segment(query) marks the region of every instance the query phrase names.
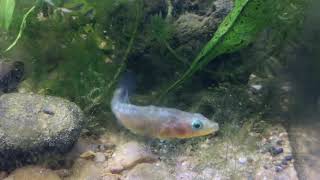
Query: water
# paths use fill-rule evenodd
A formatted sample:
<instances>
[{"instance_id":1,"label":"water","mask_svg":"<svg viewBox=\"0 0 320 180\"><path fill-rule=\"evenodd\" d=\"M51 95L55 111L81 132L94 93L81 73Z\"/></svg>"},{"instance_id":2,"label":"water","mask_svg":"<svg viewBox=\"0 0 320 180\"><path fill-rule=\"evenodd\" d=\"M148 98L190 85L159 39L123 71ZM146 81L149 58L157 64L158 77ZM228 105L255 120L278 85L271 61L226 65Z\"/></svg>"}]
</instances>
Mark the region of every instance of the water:
<instances>
[{"instance_id":1,"label":"water","mask_svg":"<svg viewBox=\"0 0 320 180\"><path fill-rule=\"evenodd\" d=\"M12 0L0 0L0 179L111 179L280 179L317 179L319 152L318 124L319 84L318 42L319 38L317 2L309 0L254 0L250 1L216 0L201 1L193 0L107 0L103 1L81 0L42 0L34 1ZM137 84L128 97L133 105L174 108L193 113L200 113L211 121L219 124L219 131L214 134L203 134L199 137L180 139L159 139L135 133L135 128L129 130L119 122L111 111L110 102L123 73L131 71ZM204 126L199 118L193 119L178 113L156 113L137 111L144 120L132 122L131 126L150 134L169 133L177 137L190 137L190 133ZM149 111L158 108L144 108ZM196 128L191 125L197 122Z\"/></svg>"}]
</instances>

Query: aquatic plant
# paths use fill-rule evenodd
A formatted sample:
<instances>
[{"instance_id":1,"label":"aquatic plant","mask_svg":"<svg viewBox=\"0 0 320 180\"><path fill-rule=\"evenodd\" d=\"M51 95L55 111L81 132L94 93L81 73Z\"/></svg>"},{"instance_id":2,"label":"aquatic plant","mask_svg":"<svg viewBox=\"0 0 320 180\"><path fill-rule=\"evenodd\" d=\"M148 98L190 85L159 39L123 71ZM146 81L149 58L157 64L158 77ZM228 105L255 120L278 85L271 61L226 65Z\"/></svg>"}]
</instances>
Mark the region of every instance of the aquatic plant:
<instances>
[{"instance_id":1,"label":"aquatic plant","mask_svg":"<svg viewBox=\"0 0 320 180\"><path fill-rule=\"evenodd\" d=\"M110 95L110 94L114 87L116 83L119 78L121 73L125 70L126 67L129 54L131 52L133 44L135 40L138 29L139 23L141 19L142 16L141 11L141 5L142 5L140 0L138 0L136 4L135 5L135 20L133 24L133 29L126 49L122 58L122 62L121 63L117 69L113 77L109 82L105 88L106 88L107 93L103 94L102 94L96 98L94 102L90 105L88 106L84 109L86 112L90 110L95 106L101 104L107 97L105 96Z\"/></svg>"},{"instance_id":2,"label":"aquatic plant","mask_svg":"<svg viewBox=\"0 0 320 180\"><path fill-rule=\"evenodd\" d=\"M15 6L15 0L0 0L0 28L4 28L4 29L8 30L11 23L14 10Z\"/></svg>"},{"instance_id":3,"label":"aquatic plant","mask_svg":"<svg viewBox=\"0 0 320 180\"><path fill-rule=\"evenodd\" d=\"M251 43L257 36L257 34L267 27L271 27L273 21L270 21L274 18L276 18L278 12L272 10L275 4L280 4L281 8L288 5L285 3L278 3L277 1L271 0L264 1L262 0L240 0L235 2L235 7L228 15L220 25L218 29L212 38L205 46L196 57L188 69L181 77L168 87L166 91L160 96L162 96L175 89L194 74L218 56L222 54L235 52Z\"/></svg>"},{"instance_id":4,"label":"aquatic plant","mask_svg":"<svg viewBox=\"0 0 320 180\"><path fill-rule=\"evenodd\" d=\"M8 31L8 30L13 18L13 13L16 6L16 1L14 0L3 0L1 1L0 2L0 28L3 27ZM24 30L26 26L26 22L28 17L42 1L43 0L38 0L34 2L32 6L23 16L19 29L17 36L16 36L14 41L3 51L6 52L10 50L16 45L18 41L21 37Z\"/></svg>"},{"instance_id":5,"label":"aquatic plant","mask_svg":"<svg viewBox=\"0 0 320 180\"><path fill-rule=\"evenodd\" d=\"M19 31L15 39L8 47L9 48L6 48L5 52L9 51L10 50L16 45L18 41L21 37L24 30L26 26L27 17L33 12L36 7L35 5L33 6L27 11L23 17L20 27Z\"/></svg>"},{"instance_id":6,"label":"aquatic plant","mask_svg":"<svg viewBox=\"0 0 320 180\"><path fill-rule=\"evenodd\" d=\"M108 111L109 101L115 85L120 74L126 67L127 60L132 50L142 17L142 9L140 0L134 1L102 1L90 3L86 6L93 8L95 12L93 17L87 15L86 11L77 11L70 13L62 13L56 9L66 7L61 5L53 6L45 3L35 9L37 16L33 13L22 37L21 42L13 50L10 54L21 53L25 54L25 58L27 71L27 78L22 87L34 92L42 94L47 94L64 97L78 104L87 114L91 114L97 110ZM104 11L102 7L107 7L108 11ZM99 115L95 114L92 118Z\"/></svg>"},{"instance_id":7,"label":"aquatic plant","mask_svg":"<svg viewBox=\"0 0 320 180\"><path fill-rule=\"evenodd\" d=\"M152 38L156 39L159 43L164 45L168 50L176 59L184 64L188 64L187 63L181 56L179 56L171 46L168 41L172 38L173 27L172 26L168 21L170 21L164 18L163 18L161 14L159 14L152 16L150 19L150 24L148 28L151 32L150 34L150 38Z\"/></svg>"},{"instance_id":8,"label":"aquatic plant","mask_svg":"<svg viewBox=\"0 0 320 180\"><path fill-rule=\"evenodd\" d=\"M117 81L122 72L128 67L137 73L139 84L138 94L145 94L137 98L139 103L149 104L153 97L163 92L163 87L168 85L168 76L179 75L189 64L191 68L183 75L183 79L177 83L166 92L173 90L199 70L203 69L203 74L197 77L199 81L193 82L192 86L182 88L178 97L167 96L167 105L180 108L188 108L197 101L188 103L189 98L194 96L195 89L200 91L207 86L219 86L220 82L243 86L248 77L262 60L257 62L252 56L244 56L242 51L235 58L227 56L222 58L222 54L234 52L245 47L255 39L257 33L266 26L266 19L272 17L269 13L263 13L265 9L272 8L271 0L264 2L257 0L237 0L235 9L224 21L215 35L202 50L194 61L190 63L194 54L181 50L185 47L194 52L194 48L188 44L178 44L171 31L175 31L173 22L177 20L175 15L168 18L166 6L162 4L160 10L150 10L145 1L139 0L108 0L104 1L74 0L65 1L61 0L41 1L37 4L31 1L17 1L12 27L8 35L10 43L19 34L19 43L15 42L11 52L4 54L9 57L22 57L26 65L26 79L21 87L33 92L64 97L78 104L90 118L94 118L95 122L89 123L97 128L96 119L106 120L112 118L109 108L110 99ZM244 121L244 116L237 116L229 118ZM221 115L221 119L226 119L221 109L215 116ZM245 112L246 108L255 111L256 109L246 107L238 111ZM197 50L204 42L202 38L197 46ZM191 91L190 97L181 97ZM208 91L217 92L220 90L215 88ZM209 114L214 106L209 104ZM221 96L213 93L212 98ZM214 59L216 60L208 66L205 66ZM34 10L26 9L35 6ZM235 100L235 106L239 102ZM3 44L7 46L7 41ZM223 95L227 96L228 92ZM259 7L256 11L255 7Z\"/></svg>"},{"instance_id":9,"label":"aquatic plant","mask_svg":"<svg viewBox=\"0 0 320 180\"><path fill-rule=\"evenodd\" d=\"M4 52L6 52L10 50L16 45L18 41L21 37L24 30L26 26L28 16L38 7L42 7L45 5L43 4L48 4L54 8L54 12L61 12L68 13L77 12L75 13L83 12L88 16L92 16L93 12L92 6L89 5L86 0L68 1L70 2L62 1L40 0L36 0L32 6L23 16L18 33L14 41L6 48ZM0 9L0 27L4 26L7 31L8 29L12 19L14 7L15 7L15 0L2 0L0 3L2 9Z\"/></svg>"}]
</instances>

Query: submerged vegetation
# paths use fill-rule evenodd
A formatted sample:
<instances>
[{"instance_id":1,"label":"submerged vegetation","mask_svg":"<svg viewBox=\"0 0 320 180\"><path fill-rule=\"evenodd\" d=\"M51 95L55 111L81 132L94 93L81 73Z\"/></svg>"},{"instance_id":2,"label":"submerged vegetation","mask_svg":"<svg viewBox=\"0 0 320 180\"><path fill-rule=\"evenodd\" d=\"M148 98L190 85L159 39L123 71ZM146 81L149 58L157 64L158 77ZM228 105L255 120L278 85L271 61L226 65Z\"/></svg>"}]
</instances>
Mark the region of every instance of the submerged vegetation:
<instances>
[{"instance_id":1,"label":"submerged vegetation","mask_svg":"<svg viewBox=\"0 0 320 180\"><path fill-rule=\"evenodd\" d=\"M5 29L8 30L12 20L12 16L14 11L15 3L15 1L9 0L1 0L0 3L0 8L1 6L0 13L0 27Z\"/></svg>"},{"instance_id":2,"label":"submerged vegetation","mask_svg":"<svg viewBox=\"0 0 320 180\"><path fill-rule=\"evenodd\" d=\"M266 1L260 0L240 0L235 2L234 8L219 26L219 27L210 41L204 47L193 61L188 70L172 85L165 91L168 92L174 89L193 74L221 54L234 52L246 46L253 41L257 34L267 27L268 23L273 17L272 4L276 2L271 0Z\"/></svg>"},{"instance_id":3,"label":"submerged vegetation","mask_svg":"<svg viewBox=\"0 0 320 180\"><path fill-rule=\"evenodd\" d=\"M136 73L139 85L137 91L147 95L135 99L143 104L150 104L162 94L162 103L196 111L201 111L222 124L233 123L237 126L242 122L266 115L269 107L273 107L276 102L269 102L270 91L266 90L262 95L254 96L248 92L248 82L251 74L255 74L262 78L270 77L270 72L277 71L278 67L285 63L281 58L281 52L287 42L292 40L296 29L301 25L307 1L242 0L224 2L230 4L234 3L233 8L225 18L223 17L229 12L228 5L223 6L215 1L202 2L194 8L192 3L186 2L131 0L107 0L103 1L73 0L68 1L56 0L25 1L21 0L0 0L0 41L1 57L24 61L26 68L25 81L19 86L19 91L52 95L64 97L78 104L91 120L89 126L97 129L97 123L104 123L106 117L110 116L109 102L117 81L124 70L129 69ZM237 98L241 94L241 99Z\"/></svg>"}]
</instances>

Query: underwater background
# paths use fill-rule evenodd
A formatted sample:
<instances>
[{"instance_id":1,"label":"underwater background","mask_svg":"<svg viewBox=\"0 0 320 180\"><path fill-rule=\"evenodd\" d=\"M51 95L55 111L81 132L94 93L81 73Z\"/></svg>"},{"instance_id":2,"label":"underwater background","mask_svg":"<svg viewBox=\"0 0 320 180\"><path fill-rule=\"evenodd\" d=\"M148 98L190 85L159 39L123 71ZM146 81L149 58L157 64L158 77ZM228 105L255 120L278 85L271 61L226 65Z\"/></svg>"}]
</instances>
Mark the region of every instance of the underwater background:
<instances>
[{"instance_id":1,"label":"underwater background","mask_svg":"<svg viewBox=\"0 0 320 180\"><path fill-rule=\"evenodd\" d=\"M319 179L317 171L320 167L319 125L320 96L319 27L318 2L310 0L103 0L0 0L0 179L135 179L139 180L176 179ZM119 123L112 111L110 103L123 74L128 71L133 72L136 83L130 98L130 103L143 106L170 107L193 113L200 113L219 126L219 131L210 135L185 139L159 139L135 134Z\"/></svg>"}]
</instances>

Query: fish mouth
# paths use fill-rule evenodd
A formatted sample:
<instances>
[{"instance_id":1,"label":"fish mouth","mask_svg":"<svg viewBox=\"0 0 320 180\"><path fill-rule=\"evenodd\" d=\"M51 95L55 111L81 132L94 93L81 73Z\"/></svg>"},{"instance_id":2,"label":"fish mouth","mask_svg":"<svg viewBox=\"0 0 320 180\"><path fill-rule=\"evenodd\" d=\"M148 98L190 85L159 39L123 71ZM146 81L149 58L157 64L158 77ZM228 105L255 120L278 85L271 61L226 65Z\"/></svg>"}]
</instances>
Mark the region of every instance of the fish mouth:
<instances>
[{"instance_id":1,"label":"fish mouth","mask_svg":"<svg viewBox=\"0 0 320 180\"><path fill-rule=\"evenodd\" d=\"M213 135L217 133L216 132L219 130L219 126L216 122L216 124L209 125L211 126L203 130L199 131L198 132L187 135L177 137L177 138L182 139L197 137L205 136L209 135Z\"/></svg>"},{"instance_id":2,"label":"fish mouth","mask_svg":"<svg viewBox=\"0 0 320 180\"><path fill-rule=\"evenodd\" d=\"M200 132L195 134L195 137L200 136L204 136L208 135L213 134L213 135L217 133L216 132L219 130L219 126L218 123L214 123L210 124L208 128L204 130L203 130Z\"/></svg>"},{"instance_id":3,"label":"fish mouth","mask_svg":"<svg viewBox=\"0 0 320 180\"><path fill-rule=\"evenodd\" d=\"M211 124L210 125L210 129L212 129L213 133L217 132L219 129L219 124L217 123L213 123Z\"/></svg>"}]
</instances>

